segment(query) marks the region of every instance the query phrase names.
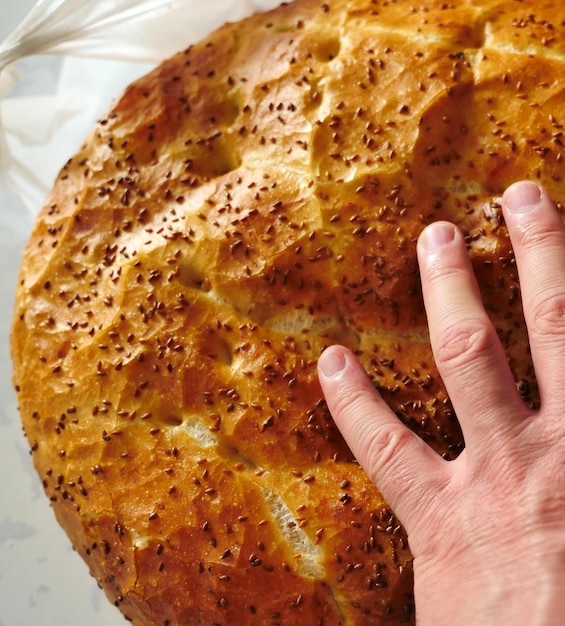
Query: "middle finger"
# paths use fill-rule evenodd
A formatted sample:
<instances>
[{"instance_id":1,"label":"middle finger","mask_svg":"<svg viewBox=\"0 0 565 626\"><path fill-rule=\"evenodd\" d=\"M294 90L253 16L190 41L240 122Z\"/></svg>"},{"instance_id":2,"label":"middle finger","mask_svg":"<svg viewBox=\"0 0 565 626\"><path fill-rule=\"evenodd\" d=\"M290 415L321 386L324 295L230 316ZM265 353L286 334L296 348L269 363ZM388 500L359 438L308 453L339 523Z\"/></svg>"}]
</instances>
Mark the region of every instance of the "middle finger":
<instances>
[{"instance_id":1,"label":"middle finger","mask_svg":"<svg viewBox=\"0 0 565 626\"><path fill-rule=\"evenodd\" d=\"M520 280L524 311L535 369L542 401L554 401L562 408L563 395L555 394L555 390L561 388L565 371L565 229L560 216L546 191L533 182L523 181L510 186L503 195L503 206L505 218L515 252Z\"/></svg>"},{"instance_id":2,"label":"middle finger","mask_svg":"<svg viewBox=\"0 0 565 626\"><path fill-rule=\"evenodd\" d=\"M439 222L426 227L418 242L418 250L423 292L433 352L439 372L443 379L463 430L467 445L471 438L488 436L507 427L514 427L517 414L524 414L525 407L519 395L503 349L493 326L484 308L462 233L451 223Z\"/></svg>"}]
</instances>

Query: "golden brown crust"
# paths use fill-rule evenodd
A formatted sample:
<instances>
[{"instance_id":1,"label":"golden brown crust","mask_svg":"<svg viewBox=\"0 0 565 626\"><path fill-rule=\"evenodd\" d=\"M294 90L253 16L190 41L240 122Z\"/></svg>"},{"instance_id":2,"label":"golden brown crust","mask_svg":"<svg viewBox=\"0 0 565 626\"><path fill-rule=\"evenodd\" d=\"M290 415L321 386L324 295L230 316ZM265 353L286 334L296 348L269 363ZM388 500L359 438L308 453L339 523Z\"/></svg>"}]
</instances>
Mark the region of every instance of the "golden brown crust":
<instances>
[{"instance_id":1,"label":"golden brown crust","mask_svg":"<svg viewBox=\"0 0 565 626\"><path fill-rule=\"evenodd\" d=\"M353 348L396 413L448 459L463 448L460 431L430 353L415 259L415 240L424 225L439 218L454 221L464 230L485 298L526 401L537 402L512 253L496 200L506 185L523 176L540 180L559 201L562 178L563 69L565 6L557 0L531 5L498 0L413 3L364 0L297 0L287 6L224 27L130 86L60 175L38 219L23 260L12 335L14 374L23 422L37 469L58 519L108 595L134 624L375 624L411 622L410 556L403 530L353 460L325 407L316 377L316 360L325 346L339 341Z\"/></svg>"}]
</instances>

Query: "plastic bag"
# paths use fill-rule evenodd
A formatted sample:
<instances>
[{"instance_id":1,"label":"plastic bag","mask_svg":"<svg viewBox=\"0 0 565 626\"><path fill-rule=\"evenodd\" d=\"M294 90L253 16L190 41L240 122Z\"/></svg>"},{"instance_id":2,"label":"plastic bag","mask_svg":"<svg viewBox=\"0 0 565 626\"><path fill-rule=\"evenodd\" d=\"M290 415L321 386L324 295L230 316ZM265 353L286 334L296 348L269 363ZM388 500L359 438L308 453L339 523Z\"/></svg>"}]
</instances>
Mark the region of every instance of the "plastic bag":
<instances>
[{"instance_id":1,"label":"plastic bag","mask_svg":"<svg viewBox=\"0 0 565 626\"><path fill-rule=\"evenodd\" d=\"M15 394L11 386L11 362L8 348L15 284L21 253L33 221L60 167L74 154L98 118L129 83L164 58L194 42L225 21L239 19L253 11L275 7L281 0L54 0L40 0L21 25L0 47L0 136L0 472L4 479L0 491L0 624L56 626L109 626L123 624L123 617L105 598L56 522L31 463L27 443L22 435ZM10 0L0 0L0 19L4 20ZM26 4L22 2L10 4L10 11Z\"/></svg>"},{"instance_id":2,"label":"plastic bag","mask_svg":"<svg viewBox=\"0 0 565 626\"><path fill-rule=\"evenodd\" d=\"M40 0L14 33L0 47L0 98L10 93L19 78L14 63L23 58L38 55L64 55L69 57L52 92L31 98L5 98L0 104L0 174L22 205L32 214L36 213L58 169L76 149L97 116L108 107L113 97L132 80L147 71L149 67L200 39L224 22L238 20L256 10L272 9L280 0L209 0L202 2L191 0L97 0L91 3L80 0ZM111 63L111 68L101 60Z\"/></svg>"}]
</instances>

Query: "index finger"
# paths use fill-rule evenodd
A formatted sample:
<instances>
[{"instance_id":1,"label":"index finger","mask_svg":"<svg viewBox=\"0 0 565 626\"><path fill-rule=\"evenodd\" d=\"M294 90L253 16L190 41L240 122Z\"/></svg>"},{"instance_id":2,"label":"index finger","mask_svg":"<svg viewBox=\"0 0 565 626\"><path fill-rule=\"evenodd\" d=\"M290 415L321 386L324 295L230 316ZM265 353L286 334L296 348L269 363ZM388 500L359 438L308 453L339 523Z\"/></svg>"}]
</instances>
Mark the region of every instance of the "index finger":
<instances>
[{"instance_id":1,"label":"index finger","mask_svg":"<svg viewBox=\"0 0 565 626\"><path fill-rule=\"evenodd\" d=\"M422 513L421 506L425 506L448 480L448 463L397 418L377 391L359 362L351 352L342 346L331 346L322 353L319 360L319 378L331 414L359 463L407 528Z\"/></svg>"}]
</instances>

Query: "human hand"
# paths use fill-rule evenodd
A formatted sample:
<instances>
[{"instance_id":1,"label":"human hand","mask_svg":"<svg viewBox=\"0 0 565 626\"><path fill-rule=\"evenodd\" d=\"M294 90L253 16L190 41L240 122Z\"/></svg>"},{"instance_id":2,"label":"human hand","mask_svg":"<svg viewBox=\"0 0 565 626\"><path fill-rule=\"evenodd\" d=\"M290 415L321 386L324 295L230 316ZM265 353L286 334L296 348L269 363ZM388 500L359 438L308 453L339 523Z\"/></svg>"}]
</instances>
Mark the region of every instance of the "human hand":
<instances>
[{"instance_id":1,"label":"human hand","mask_svg":"<svg viewBox=\"0 0 565 626\"><path fill-rule=\"evenodd\" d=\"M329 409L357 459L392 507L406 529L414 559L416 615L419 626L473 626L481 624L558 625L565 623L565 450L565 229L558 213L545 191L532 182L520 182L508 188L503 197L503 212L515 252L520 277L524 311L542 405L536 412L523 404L495 330L484 310L461 232L449 223L439 222L426 227L418 242L418 259L434 357L462 427L466 448L456 460L447 462L402 424L387 406L352 353L339 345L328 348L319 359L319 376Z\"/></svg>"}]
</instances>

